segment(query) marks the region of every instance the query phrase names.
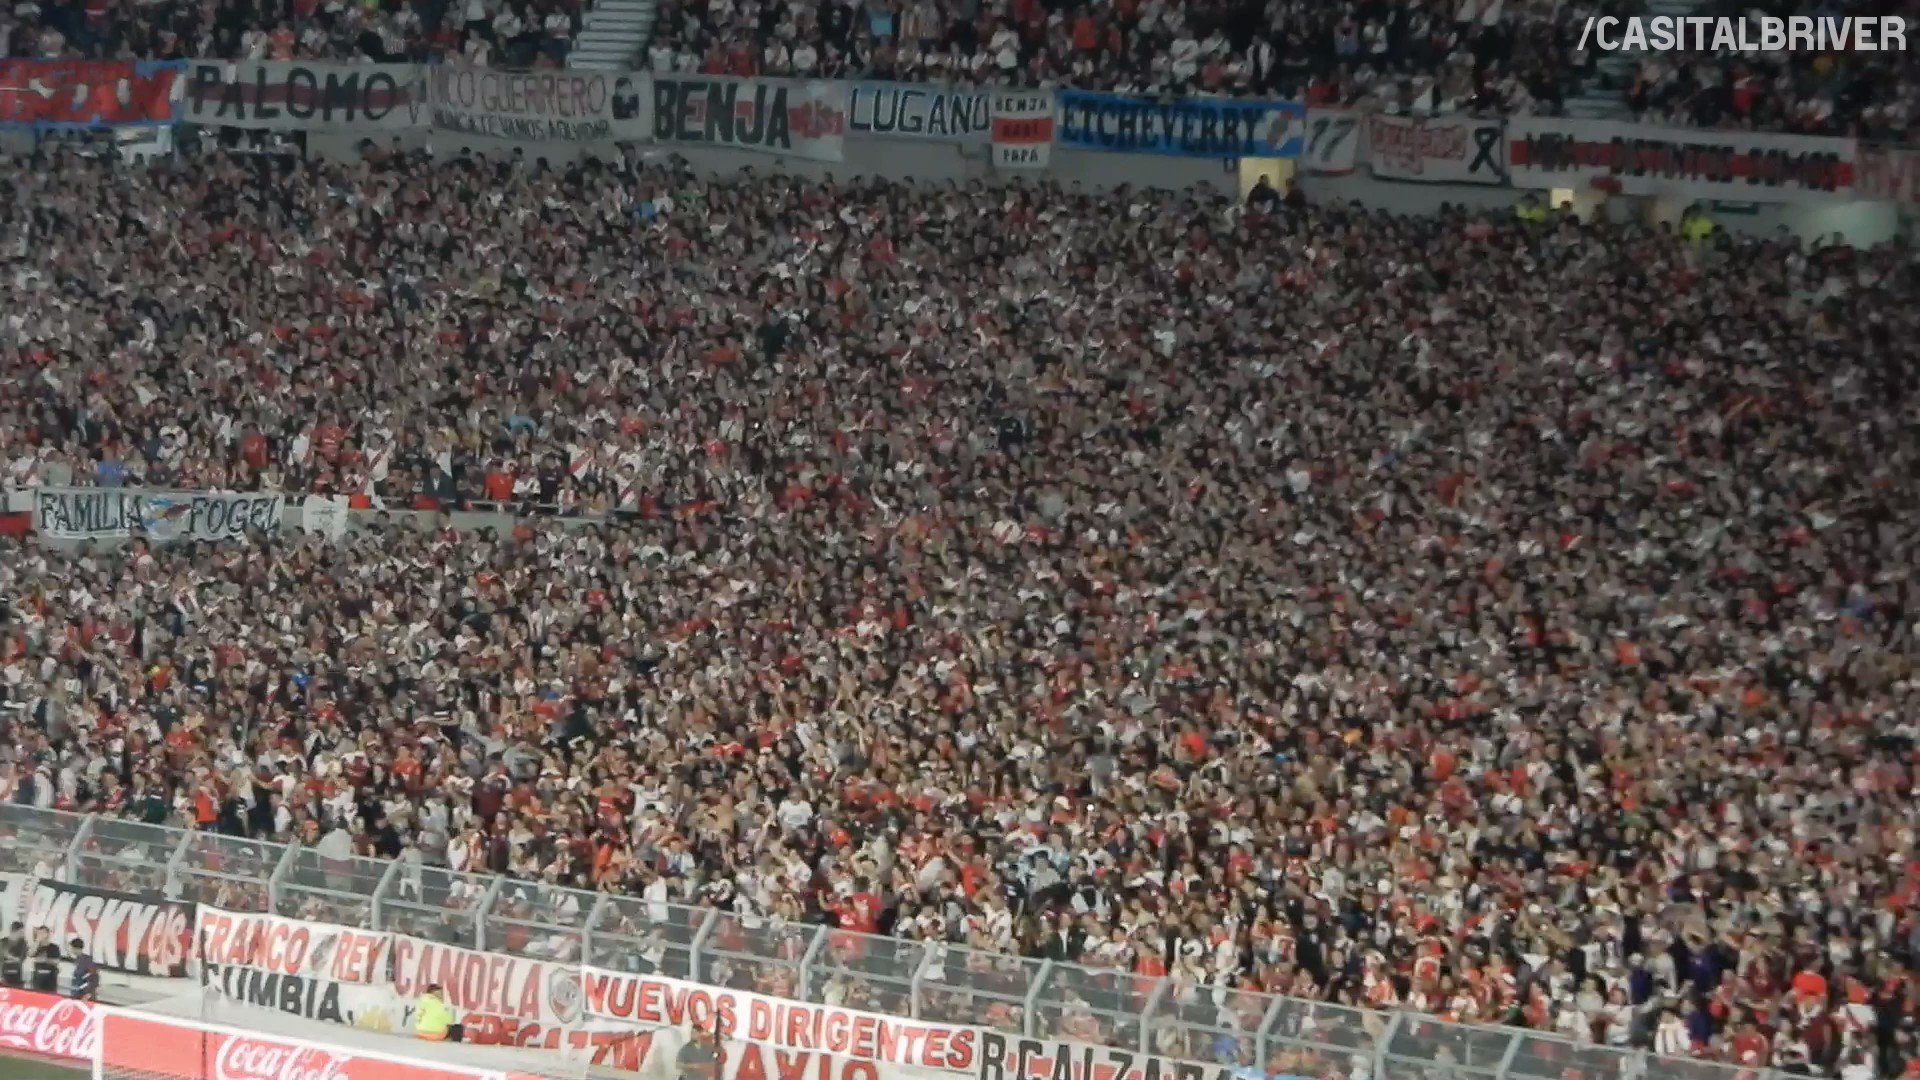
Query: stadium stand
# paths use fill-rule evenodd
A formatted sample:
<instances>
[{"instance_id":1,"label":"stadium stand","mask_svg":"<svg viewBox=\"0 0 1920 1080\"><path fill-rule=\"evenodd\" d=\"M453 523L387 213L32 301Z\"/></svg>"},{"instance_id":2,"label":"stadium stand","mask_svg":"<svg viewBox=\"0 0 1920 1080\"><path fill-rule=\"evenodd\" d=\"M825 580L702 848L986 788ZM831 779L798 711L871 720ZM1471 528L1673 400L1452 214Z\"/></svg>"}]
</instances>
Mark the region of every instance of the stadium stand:
<instances>
[{"instance_id":1,"label":"stadium stand","mask_svg":"<svg viewBox=\"0 0 1920 1080\"><path fill-rule=\"evenodd\" d=\"M293 0L289 2L196 4L165 0L153 3L71 2L27 0L0 12L0 56L169 59L302 60L362 60L372 62L422 62L452 58L471 63L524 67L563 64L586 7L571 0L428 0L371 4L332 0Z\"/></svg>"},{"instance_id":2,"label":"stadium stand","mask_svg":"<svg viewBox=\"0 0 1920 1080\"><path fill-rule=\"evenodd\" d=\"M58 547L0 538L0 797L371 855L1036 957L1231 991L1261 989L1860 1080L1916 1069L1915 620L1914 266L1907 249L1810 248L1552 217L1539 224L1456 211L1418 220L1279 199L1243 205L1185 194L701 178L671 165L569 166L381 155L351 167L253 157L193 157L137 172L59 152L4 174L0 235L16 237L0 287L0 458L9 481L333 492L396 507L503 507L521 516L494 532L377 522L341 543L279 535L220 545ZM1074 1038L1113 1035L1071 1007L1055 1021Z\"/></svg>"},{"instance_id":3,"label":"stadium stand","mask_svg":"<svg viewBox=\"0 0 1920 1080\"><path fill-rule=\"evenodd\" d=\"M1649 56L1638 64L1628 89L1628 103L1636 115L1650 121L1679 125L1835 135L1893 141L1910 140L1920 94L1920 82L1907 52L1849 52ZM1761 13L1783 16L1823 14L1880 16L1899 13L1898 6L1861 0L1838 4L1759 4L1726 2L1704 5L1700 13L1732 17Z\"/></svg>"},{"instance_id":4,"label":"stadium stand","mask_svg":"<svg viewBox=\"0 0 1920 1080\"><path fill-rule=\"evenodd\" d=\"M1667 124L1907 140L1920 85L1905 53L1657 54L1612 73L1580 41L1587 18L1645 14L1640 0L1614 0L1594 5L1526 0L1378 0L1335 6L1303 2L1055 4L1029 0L978 5L912 0L738 3L733 0L662 0L643 61L655 71L868 79L957 84L1055 85L1149 95L1219 95L1301 99L1320 107L1354 106L1405 114L1559 115L1586 90L1640 119ZM283 6L26 2L0 13L0 56L186 59L357 59L378 62L446 61L518 68L564 65L586 9L574 0L440 0L374 5L304 0ZM1887 15L1896 9L1883 0L1855 0L1847 5L1706 3L1692 13L1738 18L1758 14Z\"/></svg>"},{"instance_id":5,"label":"stadium stand","mask_svg":"<svg viewBox=\"0 0 1920 1080\"><path fill-rule=\"evenodd\" d=\"M1157 94L1227 94L1303 98L1319 105L1371 103L1411 110L1554 112L1593 70L1592 58L1575 54L1584 6L1486 0L1360 3L1045 4L1033 1L966 6L929 0L856 4L842 2L743 4L691 0L664 5L648 61L655 70L868 77L912 81L1005 82Z\"/></svg>"}]
</instances>

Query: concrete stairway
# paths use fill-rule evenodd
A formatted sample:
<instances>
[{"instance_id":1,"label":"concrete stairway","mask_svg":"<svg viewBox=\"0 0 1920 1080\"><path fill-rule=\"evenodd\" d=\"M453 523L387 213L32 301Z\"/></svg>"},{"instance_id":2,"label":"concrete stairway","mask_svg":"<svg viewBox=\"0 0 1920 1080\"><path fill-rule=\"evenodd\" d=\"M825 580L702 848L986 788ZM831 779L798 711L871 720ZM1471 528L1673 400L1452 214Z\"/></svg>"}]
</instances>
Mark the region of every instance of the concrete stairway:
<instances>
[{"instance_id":1,"label":"concrete stairway","mask_svg":"<svg viewBox=\"0 0 1920 1080\"><path fill-rule=\"evenodd\" d=\"M639 67L640 52L649 43L656 15L656 0L594 0L593 5L584 18L582 30L568 58L568 67L587 70L614 71Z\"/></svg>"}]
</instances>

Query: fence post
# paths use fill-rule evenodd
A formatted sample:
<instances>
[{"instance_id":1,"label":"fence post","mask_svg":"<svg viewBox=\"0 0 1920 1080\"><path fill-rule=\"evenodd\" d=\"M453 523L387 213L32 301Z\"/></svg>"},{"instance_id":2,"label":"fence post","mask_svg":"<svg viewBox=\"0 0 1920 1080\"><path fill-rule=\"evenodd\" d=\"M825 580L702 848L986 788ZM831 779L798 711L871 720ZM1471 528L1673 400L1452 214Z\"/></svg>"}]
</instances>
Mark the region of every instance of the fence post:
<instances>
[{"instance_id":1,"label":"fence post","mask_svg":"<svg viewBox=\"0 0 1920 1080\"><path fill-rule=\"evenodd\" d=\"M183 891L182 886L181 869L186 859L187 853L194 833L183 831L178 842L165 862L166 895L171 898L178 899Z\"/></svg>"},{"instance_id":2,"label":"fence post","mask_svg":"<svg viewBox=\"0 0 1920 1080\"><path fill-rule=\"evenodd\" d=\"M932 966L936 947L932 942L923 943L922 950L909 984L909 1017L915 1019L922 1019L921 992L927 973Z\"/></svg>"},{"instance_id":3,"label":"fence post","mask_svg":"<svg viewBox=\"0 0 1920 1080\"><path fill-rule=\"evenodd\" d=\"M1036 1037L1038 1000L1041 991L1046 985L1051 974L1054 962L1050 960L1043 960L1038 973L1023 1000L1023 1033L1029 1037Z\"/></svg>"},{"instance_id":4,"label":"fence post","mask_svg":"<svg viewBox=\"0 0 1920 1080\"><path fill-rule=\"evenodd\" d=\"M814 966L823 948L829 932L824 925L816 928L800 961L800 995L803 1000L814 1001L813 993L816 989L814 977Z\"/></svg>"},{"instance_id":5,"label":"fence post","mask_svg":"<svg viewBox=\"0 0 1920 1080\"><path fill-rule=\"evenodd\" d=\"M1519 1050L1521 1038L1518 1034L1509 1033L1509 1042L1496 1068L1495 1080L1505 1080L1510 1075L1510 1070Z\"/></svg>"},{"instance_id":6,"label":"fence post","mask_svg":"<svg viewBox=\"0 0 1920 1080\"><path fill-rule=\"evenodd\" d=\"M1270 1041L1272 1029L1277 1025L1283 1009L1289 999L1276 995L1270 1006L1265 1012L1256 1033L1256 1050L1259 1066L1264 1070L1271 1057ZM1371 1080L1383 1080L1377 1070Z\"/></svg>"},{"instance_id":7,"label":"fence post","mask_svg":"<svg viewBox=\"0 0 1920 1080\"><path fill-rule=\"evenodd\" d=\"M387 929L384 920L384 900L397 878L401 863L398 859L388 860L387 865L373 891L371 897L371 930L382 931Z\"/></svg>"},{"instance_id":8,"label":"fence post","mask_svg":"<svg viewBox=\"0 0 1920 1080\"><path fill-rule=\"evenodd\" d=\"M707 909L689 948L689 982L701 982L702 959L702 951L718 920L719 912L715 909Z\"/></svg>"},{"instance_id":9,"label":"fence post","mask_svg":"<svg viewBox=\"0 0 1920 1080\"><path fill-rule=\"evenodd\" d=\"M1152 1047L1149 1033L1154 1017L1174 980L1170 977L1164 976L1155 980L1155 984L1141 1013L1138 1041L1138 1050L1143 1054L1152 1054Z\"/></svg>"},{"instance_id":10,"label":"fence post","mask_svg":"<svg viewBox=\"0 0 1920 1080\"><path fill-rule=\"evenodd\" d=\"M500 875L494 875L476 908L474 915L475 949L479 951L486 951L486 920L505 883L505 878Z\"/></svg>"},{"instance_id":11,"label":"fence post","mask_svg":"<svg viewBox=\"0 0 1920 1080\"><path fill-rule=\"evenodd\" d=\"M282 851L282 855L268 879L267 885L269 913L276 915L283 914L280 902L283 882L290 872L299 848L298 841L286 845Z\"/></svg>"},{"instance_id":12,"label":"fence post","mask_svg":"<svg viewBox=\"0 0 1920 1080\"><path fill-rule=\"evenodd\" d=\"M1404 1019L1404 1014L1398 1011L1390 1013L1390 1020L1375 1042L1373 1057L1373 1080L1384 1080L1386 1073L1386 1058L1393 1039Z\"/></svg>"},{"instance_id":13,"label":"fence post","mask_svg":"<svg viewBox=\"0 0 1920 1080\"><path fill-rule=\"evenodd\" d=\"M594 963L593 937L595 928L600 922L610 903L610 894L603 892L598 894L587 914L581 937L582 953L580 959L582 966Z\"/></svg>"},{"instance_id":14,"label":"fence post","mask_svg":"<svg viewBox=\"0 0 1920 1080\"><path fill-rule=\"evenodd\" d=\"M62 880L70 884L78 884L77 878L78 860L85 844L90 838L94 828L95 817L87 816L82 818L80 826L64 853L61 870Z\"/></svg>"}]
</instances>

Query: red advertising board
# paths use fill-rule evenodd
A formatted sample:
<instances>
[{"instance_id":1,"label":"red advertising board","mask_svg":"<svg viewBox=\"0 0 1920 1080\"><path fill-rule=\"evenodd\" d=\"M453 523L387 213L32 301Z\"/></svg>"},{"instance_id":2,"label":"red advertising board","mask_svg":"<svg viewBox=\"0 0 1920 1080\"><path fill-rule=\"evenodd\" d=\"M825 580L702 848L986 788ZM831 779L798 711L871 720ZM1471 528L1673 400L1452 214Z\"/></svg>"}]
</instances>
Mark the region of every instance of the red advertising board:
<instances>
[{"instance_id":1,"label":"red advertising board","mask_svg":"<svg viewBox=\"0 0 1920 1080\"><path fill-rule=\"evenodd\" d=\"M207 1027L162 1017L111 1010L100 1010L100 1057L103 1070L126 1070L143 1076L173 1080L491 1080L499 1074L482 1070L446 1067L314 1043Z\"/></svg>"},{"instance_id":2,"label":"red advertising board","mask_svg":"<svg viewBox=\"0 0 1920 1080\"><path fill-rule=\"evenodd\" d=\"M13 1051L66 1060L91 1060L99 1033L98 1017L95 1007L89 1004L53 995L9 988L0 988L0 1051Z\"/></svg>"}]
</instances>

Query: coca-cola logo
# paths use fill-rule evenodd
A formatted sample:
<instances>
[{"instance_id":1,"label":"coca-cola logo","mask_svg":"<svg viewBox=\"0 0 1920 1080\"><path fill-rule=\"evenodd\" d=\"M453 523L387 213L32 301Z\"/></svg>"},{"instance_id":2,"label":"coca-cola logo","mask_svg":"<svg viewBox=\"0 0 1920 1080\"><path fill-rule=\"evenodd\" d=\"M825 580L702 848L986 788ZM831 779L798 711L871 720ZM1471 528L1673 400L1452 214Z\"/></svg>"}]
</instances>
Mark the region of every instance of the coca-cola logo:
<instances>
[{"instance_id":1,"label":"coca-cola logo","mask_svg":"<svg viewBox=\"0 0 1920 1080\"><path fill-rule=\"evenodd\" d=\"M64 1059L89 1059L93 1057L99 1034L98 1018L90 1006L73 1000L12 990L0 990L0 1047Z\"/></svg>"},{"instance_id":2,"label":"coca-cola logo","mask_svg":"<svg viewBox=\"0 0 1920 1080\"><path fill-rule=\"evenodd\" d=\"M318 1049L296 1047L231 1037L222 1047L216 1059L214 1080L347 1080L349 1059Z\"/></svg>"}]
</instances>

